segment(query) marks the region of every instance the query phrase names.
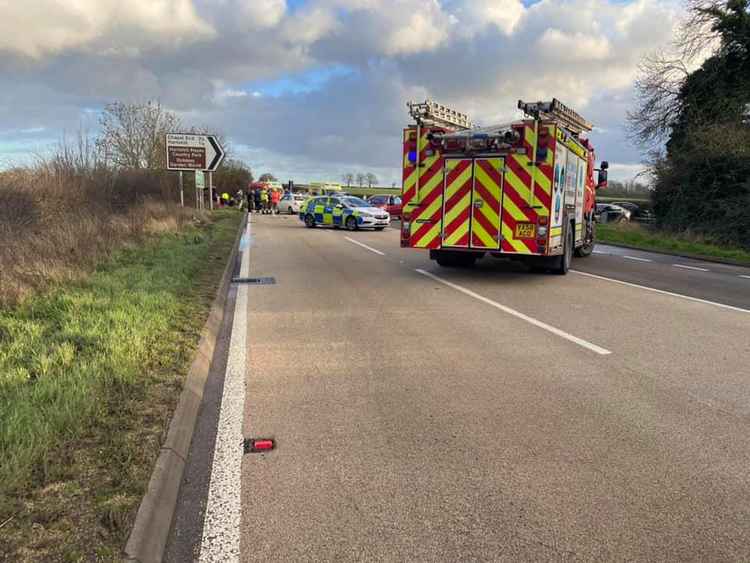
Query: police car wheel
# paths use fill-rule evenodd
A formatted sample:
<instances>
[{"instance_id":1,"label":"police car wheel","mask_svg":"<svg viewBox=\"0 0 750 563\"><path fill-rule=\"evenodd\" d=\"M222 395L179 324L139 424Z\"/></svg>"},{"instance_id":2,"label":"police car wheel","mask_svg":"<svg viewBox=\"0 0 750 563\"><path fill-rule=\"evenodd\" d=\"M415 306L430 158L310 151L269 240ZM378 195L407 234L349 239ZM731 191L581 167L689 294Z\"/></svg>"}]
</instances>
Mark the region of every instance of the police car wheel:
<instances>
[{"instance_id":1,"label":"police car wheel","mask_svg":"<svg viewBox=\"0 0 750 563\"><path fill-rule=\"evenodd\" d=\"M292 207L291 206L287 208L289 209L287 210L289 215L293 215L294 213L294 211Z\"/></svg>"},{"instance_id":2,"label":"police car wheel","mask_svg":"<svg viewBox=\"0 0 750 563\"><path fill-rule=\"evenodd\" d=\"M346 221L345 225L348 230L353 231L357 229L357 221L355 217L353 216L349 216Z\"/></svg>"},{"instance_id":3,"label":"police car wheel","mask_svg":"<svg viewBox=\"0 0 750 563\"><path fill-rule=\"evenodd\" d=\"M305 215L305 224L308 228L312 228L315 227L315 221L314 217L310 214Z\"/></svg>"}]
</instances>

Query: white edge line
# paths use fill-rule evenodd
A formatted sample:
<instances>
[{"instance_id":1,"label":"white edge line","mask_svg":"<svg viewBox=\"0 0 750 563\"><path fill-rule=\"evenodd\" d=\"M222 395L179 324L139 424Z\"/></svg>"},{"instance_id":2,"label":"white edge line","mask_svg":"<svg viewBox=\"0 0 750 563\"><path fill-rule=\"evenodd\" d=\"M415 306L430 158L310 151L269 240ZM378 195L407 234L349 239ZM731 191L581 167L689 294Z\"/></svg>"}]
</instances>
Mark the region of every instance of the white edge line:
<instances>
[{"instance_id":1,"label":"white edge line","mask_svg":"<svg viewBox=\"0 0 750 563\"><path fill-rule=\"evenodd\" d=\"M653 262L653 260L649 259L632 256L626 255L624 255L623 258L630 260L645 262Z\"/></svg>"},{"instance_id":2,"label":"white edge line","mask_svg":"<svg viewBox=\"0 0 750 563\"><path fill-rule=\"evenodd\" d=\"M739 277L747 279L750 279L750 275L739 275Z\"/></svg>"},{"instance_id":3,"label":"white edge line","mask_svg":"<svg viewBox=\"0 0 750 563\"><path fill-rule=\"evenodd\" d=\"M709 269L691 266L687 265L679 264L674 263L676 264L671 264L675 267L692 270L705 272L709 272L710 270Z\"/></svg>"},{"instance_id":4,"label":"white edge line","mask_svg":"<svg viewBox=\"0 0 750 563\"><path fill-rule=\"evenodd\" d=\"M571 269L570 272L580 275L623 285L640 289L662 294L680 298L695 302L706 304L735 311L745 313L750 313L750 310L716 302L706 300L681 294L671 292L616 279Z\"/></svg>"},{"instance_id":5,"label":"white edge line","mask_svg":"<svg viewBox=\"0 0 750 563\"><path fill-rule=\"evenodd\" d=\"M596 353L602 355L608 355L613 352L570 334L527 315L492 300L463 287L453 283L421 269L416 269L416 272L467 295L494 307L504 312L545 330Z\"/></svg>"},{"instance_id":6,"label":"white edge line","mask_svg":"<svg viewBox=\"0 0 750 563\"><path fill-rule=\"evenodd\" d=\"M346 240L352 243L362 247L370 251L382 256L385 256L385 253L382 252L367 245L355 240L348 237L344 237Z\"/></svg>"},{"instance_id":7,"label":"white edge line","mask_svg":"<svg viewBox=\"0 0 750 563\"><path fill-rule=\"evenodd\" d=\"M242 449L245 394L247 320L248 299L248 285L241 284L237 290L229 351L216 435L199 557L199 563L240 562L241 488ZM240 277L249 277L249 245L241 252ZM249 241L252 237L251 227L248 221L246 235Z\"/></svg>"}]
</instances>

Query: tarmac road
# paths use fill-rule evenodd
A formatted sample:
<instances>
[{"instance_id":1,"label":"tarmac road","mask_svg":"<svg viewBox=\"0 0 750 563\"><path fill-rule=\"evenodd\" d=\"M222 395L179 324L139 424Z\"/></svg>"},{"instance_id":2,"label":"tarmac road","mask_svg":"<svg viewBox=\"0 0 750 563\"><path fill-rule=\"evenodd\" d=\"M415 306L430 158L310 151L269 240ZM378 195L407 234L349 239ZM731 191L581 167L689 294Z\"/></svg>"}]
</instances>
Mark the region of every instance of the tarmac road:
<instances>
[{"instance_id":1,"label":"tarmac road","mask_svg":"<svg viewBox=\"0 0 750 563\"><path fill-rule=\"evenodd\" d=\"M439 269L424 253L398 247L398 230L365 233L303 228L296 218L253 216L250 276L274 276L276 284L248 288L245 437L274 437L278 446L271 453L241 455L240 542L242 561L347 561L692 560L737 561L750 560L750 310L750 270L603 247L592 258L576 259L568 277L530 274L522 266L486 257L472 270ZM184 560L177 553L200 553L200 518L180 518L180 513L202 511L206 486L184 486L168 560ZM194 445L191 461L206 466L205 438ZM198 427L216 425L216 411L207 406ZM647 288L689 295L692 300Z\"/></svg>"}]
</instances>

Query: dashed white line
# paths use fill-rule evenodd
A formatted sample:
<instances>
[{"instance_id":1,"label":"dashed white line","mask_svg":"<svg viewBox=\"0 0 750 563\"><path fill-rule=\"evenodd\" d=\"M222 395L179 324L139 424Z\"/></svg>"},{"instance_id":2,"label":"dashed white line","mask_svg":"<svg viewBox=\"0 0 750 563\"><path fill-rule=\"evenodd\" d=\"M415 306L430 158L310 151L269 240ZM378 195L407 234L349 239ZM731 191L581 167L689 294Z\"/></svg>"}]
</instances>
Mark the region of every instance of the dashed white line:
<instances>
[{"instance_id":1,"label":"dashed white line","mask_svg":"<svg viewBox=\"0 0 750 563\"><path fill-rule=\"evenodd\" d=\"M693 270L698 271L707 272L711 271L709 269L692 266L681 264L671 264L675 267L685 269Z\"/></svg>"},{"instance_id":2,"label":"dashed white line","mask_svg":"<svg viewBox=\"0 0 750 563\"><path fill-rule=\"evenodd\" d=\"M750 279L750 275L739 275L739 277L747 279Z\"/></svg>"},{"instance_id":3,"label":"dashed white line","mask_svg":"<svg viewBox=\"0 0 750 563\"><path fill-rule=\"evenodd\" d=\"M247 324L248 285L240 285L237 290L229 353L222 396L204 523L199 562L203 563L236 562L240 561L241 485L241 469L243 450L243 426L245 395L246 346ZM249 222L243 244L240 271L240 277L249 277L249 243L253 239Z\"/></svg>"},{"instance_id":4,"label":"dashed white line","mask_svg":"<svg viewBox=\"0 0 750 563\"><path fill-rule=\"evenodd\" d=\"M386 254L378 250L360 242L355 240L348 237L344 237L346 240L350 242L366 249L372 252L382 256L386 256L384 255Z\"/></svg>"},{"instance_id":5,"label":"dashed white line","mask_svg":"<svg viewBox=\"0 0 750 563\"><path fill-rule=\"evenodd\" d=\"M624 255L623 258L630 260L644 262L653 262L653 260L649 259L632 256L626 255Z\"/></svg>"},{"instance_id":6,"label":"dashed white line","mask_svg":"<svg viewBox=\"0 0 750 563\"><path fill-rule=\"evenodd\" d=\"M592 250L593 254L601 254L603 255L608 253L604 251L594 250Z\"/></svg>"},{"instance_id":7,"label":"dashed white line","mask_svg":"<svg viewBox=\"0 0 750 563\"><path fill-rule=\"evenodd\" d=\"M608 355L613 352L554 327L509 307L508 307L456 284L421 269L416 269L417 272L431 279L485 303L515 317L525 321L531 324L594 352L601 355Z\"/></svg>"},{"instance_id":8,"label":"dashed white line","mask_svg":"<svg viewBox=\"0 0 750 563\"><path fill-rule=\"evenodd\" d=\"M571 269L570 272L580 275L619 284L644 290L662 294L680 298L691 301L710 305L743 313L750 313L750 310L715 302L680 294L645 286L616 279Z\"/></svg>"}]
</instances>

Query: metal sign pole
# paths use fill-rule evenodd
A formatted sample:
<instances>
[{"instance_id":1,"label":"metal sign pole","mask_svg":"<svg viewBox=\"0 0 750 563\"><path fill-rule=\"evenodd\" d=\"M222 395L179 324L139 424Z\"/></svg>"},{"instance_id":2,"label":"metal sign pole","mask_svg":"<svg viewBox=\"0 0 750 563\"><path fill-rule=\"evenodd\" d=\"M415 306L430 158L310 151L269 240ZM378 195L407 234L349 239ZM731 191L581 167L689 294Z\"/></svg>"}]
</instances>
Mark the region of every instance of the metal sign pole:
<instances>
[{"instance_id":1,"label":"metal sign pole","mask_svg":"<svg viewBox=\"0 0 750 563\"><path fill-rule=\"evenodd\" d=\"M214 200L213 194L214 195L212 179L212 173L210 170L208 173L209 199L209 205L210 210L213 210L214 206L213 204Z\"/></svg>"},{"instance_id":2,"label":"metal sign pole","mask_svg":"<svg viewBox=\"0 0 750 563\"><path fill-rule=\"evenodd\" d=\"M184 201L183 180L183 172L179 170L179 180L180 198L181 206L184 207Z\"/></svg>"}]
</instances>

